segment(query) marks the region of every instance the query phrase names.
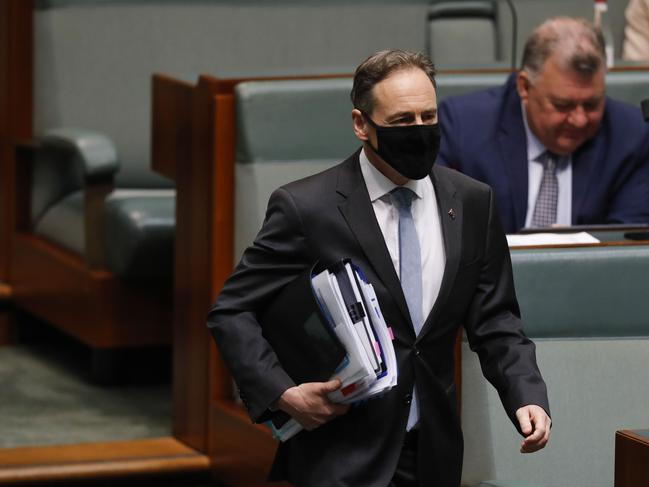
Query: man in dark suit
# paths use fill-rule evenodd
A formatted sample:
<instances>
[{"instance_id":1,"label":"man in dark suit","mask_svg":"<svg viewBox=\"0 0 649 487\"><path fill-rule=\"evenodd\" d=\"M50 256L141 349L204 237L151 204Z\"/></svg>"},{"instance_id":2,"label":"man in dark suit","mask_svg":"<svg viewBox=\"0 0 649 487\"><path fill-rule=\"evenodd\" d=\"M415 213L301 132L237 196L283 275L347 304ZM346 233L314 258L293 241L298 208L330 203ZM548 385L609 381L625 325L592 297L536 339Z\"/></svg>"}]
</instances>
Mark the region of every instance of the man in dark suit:
<instances>
[{"instance_id":1,"label":"man in dark suit","mask_svg":"<svg viewBox=\"0 0 649 487\"><path fill-rule=\"evenodd\" d=\"M605 52L602 34L586 21L570 18L556 18L545 22L534 31L525 46L521 71L510 76L504 86L473 94L449 98L440 104L440 121L444 135L440 152L439 164L452 167L493 187L505 232L513 233L525 227L615 223L649 223L649 126L643 120L638 108L605 97Z\"/></svg>"},{"instance_id":2,"label":"man in dark suit","mask_svg":"<svg viewBox=\"0 0 649 487\"><path fill-rule=\"evenodd\" d=\"M252 246L247 249L209 314L208 324L240 390L240 395L254 422L266 417L269 410L280 409L290 414L308 430L280 445L270 478L287 479L298 486L460 486L463 447L454 380L454 344L459 326L464 326L472 349L478 353L485 375L498 390L507 413L522 434L521 452L533 452L548 442L550 423L546 388L536 364L534 344L522 332L507 245L498 218L490 188L455 171L433 166L439 146L434 67L426 56L400 51L382 51L368 58L356 71L352 93L354 130L363 147L344 162L324 172L279 188L270 198L266 219ZM293 384L262 334L257 317L281 288L318 262L326 265L344 258L352 258L373 284L386 321L393 329L398 366L398 385L387 394L352 407L331 403L326 395L340 387L340 382Z\"/></svg>"}]
</instances>

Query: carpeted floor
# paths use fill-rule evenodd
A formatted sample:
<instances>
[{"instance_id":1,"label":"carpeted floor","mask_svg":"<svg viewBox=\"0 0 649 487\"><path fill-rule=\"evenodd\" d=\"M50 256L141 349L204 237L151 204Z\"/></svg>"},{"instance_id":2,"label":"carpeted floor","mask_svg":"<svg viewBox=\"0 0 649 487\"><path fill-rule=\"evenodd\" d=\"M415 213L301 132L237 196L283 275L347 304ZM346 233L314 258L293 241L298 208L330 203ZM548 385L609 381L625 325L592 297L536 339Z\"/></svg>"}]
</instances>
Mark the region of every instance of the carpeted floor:
<instances>
[{"instance_id":1,"label":"carpeted floor","mask_svg":"<svg viewBox=\"0 0 649 487\"><path fill-rule=\"evenodd\" d=\"M38 343L0 347L0 447L15 447L149 438L170 435L171 425L171 394L169 384L156 385L136 384L109 387L96 385L89 381L84 365L65 345Z\"/></svg>"}]
</instances>

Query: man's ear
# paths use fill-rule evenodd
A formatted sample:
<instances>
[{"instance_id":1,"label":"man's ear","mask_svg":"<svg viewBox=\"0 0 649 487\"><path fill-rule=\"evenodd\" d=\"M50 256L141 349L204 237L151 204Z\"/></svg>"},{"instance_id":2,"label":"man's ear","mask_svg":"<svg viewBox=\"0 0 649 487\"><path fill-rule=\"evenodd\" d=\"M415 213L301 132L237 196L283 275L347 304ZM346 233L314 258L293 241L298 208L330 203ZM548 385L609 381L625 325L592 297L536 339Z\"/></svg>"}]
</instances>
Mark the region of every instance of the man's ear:
<instances>
[{"instance_id":1,"label":"man's ear","mask_svg":"<svg viewBox=\"0 0 649 487\"><path fill-rule=\"evenodd\" d=\"M528 93L529 87L531 83L528 73L524 71L519 71L516 82L517 91L520 97L523 102L528 102Z\"/></svg>"},{"instance_id":2,"label":"man's ear","mask_svg":"<svg viewBox=\"0 0 649 487\"><path fill-rule=\"evenodd\" d=\"M359 109L353 109L352 111L353 129L355 134L359 140L364 141L369 140L369 125L362 114Z\"/></svg>"}]
</instances>

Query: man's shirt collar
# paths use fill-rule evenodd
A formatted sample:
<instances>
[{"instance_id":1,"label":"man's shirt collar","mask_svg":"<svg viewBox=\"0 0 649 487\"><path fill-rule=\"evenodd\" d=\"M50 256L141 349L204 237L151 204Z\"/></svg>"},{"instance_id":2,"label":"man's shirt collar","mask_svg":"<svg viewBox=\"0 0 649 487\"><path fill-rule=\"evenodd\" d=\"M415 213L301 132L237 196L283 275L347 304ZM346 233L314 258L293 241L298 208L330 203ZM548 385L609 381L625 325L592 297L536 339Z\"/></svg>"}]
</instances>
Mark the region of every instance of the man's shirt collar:
<instances>
[{"instance_id":1,"label":"man's shirt collar","mask_svg":"<svg viewBox=\"0 0 649 487\"><path fill-rule=\"evenodd\" d=\"M526 110L522 103L521 104L522 116L526 134L527 146L527 153L529 161L540 161L541 156L547 151L546 147L544 146L532 131L529 126L527 119Z\"/></svg>"},{"instance_id":2,"label":"man's shirt collar","mask_svg":"<svg viewBox=\"0 0 649 487\"><path fill-rule=\"evenodd\" d=\"M379 171L368 159L363 148L359 155L360 166L366 185L370 199L373 202L381 198L397 187L398 185L393 182ZM425 180L410 180L402 186L409 188L416 194L418 198L422 198L424 193L422 185Z\"/></svg>"}]
</instances>

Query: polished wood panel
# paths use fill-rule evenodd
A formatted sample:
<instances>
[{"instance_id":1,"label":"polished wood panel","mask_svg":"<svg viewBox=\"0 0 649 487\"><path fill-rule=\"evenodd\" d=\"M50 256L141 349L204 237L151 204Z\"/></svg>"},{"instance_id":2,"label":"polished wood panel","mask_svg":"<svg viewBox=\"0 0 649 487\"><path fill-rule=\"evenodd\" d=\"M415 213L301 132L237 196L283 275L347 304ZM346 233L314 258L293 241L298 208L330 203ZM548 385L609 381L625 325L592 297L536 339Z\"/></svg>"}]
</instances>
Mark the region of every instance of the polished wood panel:
<instances>
[{"instance_id":1,"label":"polished wood panel","mask_svg":"<svg viewBox=\"0 0 649 487\"><path fill-rule=\"evenodd\" d=\"M174 282L175 289L174 348L174 376L173 387L174 409L174 435L189 445L201 451L207 451L208 417L207 413L209 384L208 353L210 338L205 325L205 318L211 297L210 255L215 244L212 231L212 200L215 189L213 171L213 138L209 128L214 126L213 116L214 110L211 92L197 86L191 98L190 116L180 118L177 122L183 126L176 131L190 130L189 145L182 151L174 151L178 156L175 169L171 170L176 176L176 228ZM171 94L171 104L175 103L175 95ZM179 84L178 89L184 92L184 85ZM162 153L157 149L152 149L154 154ZM154 167L159 167L160 162L154 162ZM153 141L161 141L156 135ZM163 167L168 164L163 159Z\"/></svg>"},{"instance_id":2,"label":"polished wood panel","mask_svg":"<svg viewBox=\"0 0 649 487\"><path fill-rule=\"evenodd\" d=\"M14 277L13 294L15 304L49 321L93 348L140 346L155 346L169 343L171 334L172 298L171 285L157 281L128 283L105 271L88 271L85 261L77 255L30 234L17 232L13 236L12 272Z\"/></svg>"},{"instance_id":3,"label":"polished wood panel","mask_svg":"<svg viewBox=\"0 0 649 487\"><path fill-rule=\"evenodd\" d=\"M215 475L222 480L227 479L234 485L263 485L276 445L265 428L252 425L242 408L234 402L231 379L205 326L206 313L232 269L233 251L235 124L234 88L239 80L222 80L208 76L201 76L189 96L186 83L156 74L153 83L153 118L157 120L157 113L168 112L177 114L177 118L165 119L155 125L161 132L152 136L153 168L163 174L175 178L177 195L176 206L174 366L174 435L194 448L208 453L215 466ZM248 457L259 463L249 466ZM181 107L181 103L191 103L191 107Z\"/></svg>"},{"instance_id":4,"label":"polished wood panel","mask_svg":"<svg viewBox=\"0 0 649 487\"><path fill-rule=\"evenodd\" d=\"M105 269L106 258L105 251L104 210L104 205L106 197L113 191L114 187L113 177L108 180L92 184L86 186L84 193L84 231L85 253L85 261L89 270L100 270Z\"/></svg>"},{"instance_id":5,"label":"polished wood panel","mask_svg":"<svg viewBox=\"0 0 649 487\"><path fill-rule=\"evenodd\" d=\"M176 180L176 163L187 159L191 154L187 151L191 146L192 131L191 130L192 104L194 85L173 79L163 75L157 75L152 78L152 106L151 115L152 139L151 154L153 167L156 171L172 180Z\"/></svg>"},{"instance_id":6,"label":"polished wood panel","mask_svg":"<svg viewBox=\"0 0 649 487\"><path fill-rule=\"evenodd\" d=\"M0 282L0 303L2 303L10 300L12 295L12 287L7 284L3 282Z\"/></svg>"},{"instance_id":7,"label":"polished wood panel","mask_svg":"<svg viewBox=\"0 0 649 487\"><path fill-rule=\"evenodd\" d=\"M649 486L649 436L644 436L629 430L616 431L615 442L615 487L632 487Z\"/></svg>"},{"instance_id":8,"label":"polished wood panel","mask_svg":"<svg viewBox=\"0 0 649 487\"><path fill-rule=\"evenodd\" d=\"M30 484L34 482L86 480L110 477L119 477L184 473L208 471L210 458L184 445L172 437L126 441L4 449L0 449L0 484Z\"/></svg>"},{"instance_id":9,"label":"polished wood panel","mask_svg":"<svg viewBox=\"0 0 649 487\"><path fill-rule=\"evenodd\" d=\"M30 138L32 134L32 105L33 37L32 0L0 0L0 280L9 280L10 238L14 215L14 158L13 145L17 140Z\"/></svg>"},{"instance_id":10,"label":"polished wood panel","mask_svg":"<svg viewBox=\"0 0 649 487\"><path fill-rule=\"evenodd\" d=\"M227 485L245 487L262 487L268 485L266 481L277 444L266 427L259 425L252 425L250 419L245 411L231 401L216 400L212 402L211 409L213 431L219 436L220 448L220 454L214 457L213 464L217 477ZM290 485L283 482L271 484L280 487Z\"/></svg>"}]
</instances>

